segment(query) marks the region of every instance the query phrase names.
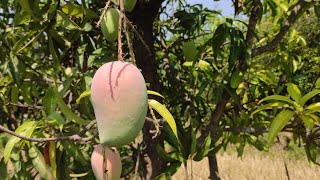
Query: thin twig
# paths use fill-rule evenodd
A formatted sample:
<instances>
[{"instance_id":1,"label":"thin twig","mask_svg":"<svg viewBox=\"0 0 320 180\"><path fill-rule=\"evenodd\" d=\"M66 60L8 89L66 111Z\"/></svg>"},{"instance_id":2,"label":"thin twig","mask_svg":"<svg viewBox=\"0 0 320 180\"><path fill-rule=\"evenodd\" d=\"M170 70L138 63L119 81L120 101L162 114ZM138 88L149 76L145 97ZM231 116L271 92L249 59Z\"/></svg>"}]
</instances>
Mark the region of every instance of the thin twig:
<instances>
[{"instance_id":1,"label":"thin twig","mask_svg":"<svg viewBox=\"0 0 320 180\"><path fill-rule=\"evenodd\" d=\"M146 49L147 50L149 55L151 55L152 54L148 46L144 41L142 37L139 33L138 31L134 26L129 20L128 18L127 20L127 17L123 17L126 18L126 23L127 21L128 23L128 24L137 36L139 40L143 43L143 45Z\"/></svg>"},{"instance_id":2,"label":"thin twig","mask_svg":"<svg viewBox=\"0 0 320 180\"><path fill-rule=\"evenodd\" d=\"M131 58L132 64L136 65L136 62L134 52L132 47L132 43L131 42L128 28L127 23L127 18L124 18L124 25L125 33L126 37L129 50Z\"/></svg>"},{"instance_id":3,"label":"thin twig","mask_svg":"<svg viewBox=\"0 0 320 180\"><path fill-rule=\"evenodd\" d=\"M135 180L137 180L138 179L137 174L138 176L138 172L140 160L140 144L138 144L137 152L138 151L137 159L135 167L135 175L134 173Z\"/></svg>"},{"instance_id":4,"label":"thin twig","mask_svg":"<svg viewBox=\"0 0 320 180\"><path fill-rule=\"evenodd\" d=\"M9 134L25 140L35 142L42 142L57 141L61 141L66 140L80 142L85 143L90 141L96 137L98 133L96 132L98 131L94 131L93 136L84 138L80 136L83 136L96 122L96 120L92 120L90 123L85 126L83 130L76 134L69 136L61 136L46 138L34 138L26 137L16 133L16 132L10 130L1 125L0 126L0 130Z\"/></svg>"},{"instance_id":5,"label":"thin twig","mask_svg":"<svg viewBox=\"0 0 320 180\"><path fill-rule=\"evenodd\" d=\"M96 24L97 29L100 25L102 20L105 15L110 4L111 0L107 0L109 1L106 3L106 5L103 10L98 22Z\"/></svg>"},{"instance_id":6,"label":"thin twig","mask_svg":"<svg viewBox=\"0 0 320 180\"><path fill-rule=\"evenodd\" d=\"M122 43L121 34L122 36L122 27L124 16L124 3L123 1L125 0L120 0L120 15L119 19L118 34L118 61L123 61Z\"/></svg>"}]
</instances>

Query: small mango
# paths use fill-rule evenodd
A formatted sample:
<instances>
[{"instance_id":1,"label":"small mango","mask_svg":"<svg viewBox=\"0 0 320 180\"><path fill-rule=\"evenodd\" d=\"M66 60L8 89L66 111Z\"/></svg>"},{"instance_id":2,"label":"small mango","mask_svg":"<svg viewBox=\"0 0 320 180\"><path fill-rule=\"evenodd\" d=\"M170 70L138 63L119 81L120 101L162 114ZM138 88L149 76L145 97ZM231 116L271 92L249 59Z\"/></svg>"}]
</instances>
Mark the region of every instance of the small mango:
<instances>
[{"instance_id":1,"label":"small mango","mask_svg":"<svg viewBox=\"0 0 320 180\"><path fill-rule=\"evenodd\" d=\"M112 8L111 8L107 10L106 15L102 18L101 25L101 29L104 36L109 42L114 42L118 37L118 30L120 13L118 9Z\"/></svg>"}]
</instances>

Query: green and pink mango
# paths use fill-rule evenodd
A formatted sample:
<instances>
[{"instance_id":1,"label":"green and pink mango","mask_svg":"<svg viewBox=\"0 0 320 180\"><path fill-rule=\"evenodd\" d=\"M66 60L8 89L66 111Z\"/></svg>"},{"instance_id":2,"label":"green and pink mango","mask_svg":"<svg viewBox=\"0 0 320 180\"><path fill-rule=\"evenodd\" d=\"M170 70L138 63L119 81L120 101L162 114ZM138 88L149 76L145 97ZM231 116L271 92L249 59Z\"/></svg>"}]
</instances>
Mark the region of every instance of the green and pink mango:
<instances>
[{"instance_id":1,"label":"green and pink mango","mask_svg":"<svg viewBox=\"0 0 320 180\"><path fill-rule=\"evenodd\" d=\"M105 64L97 70L92 80L91 93L92 101L96 117L100 141L101 143L110 147L119 147L128 144L135 139L143 127L148 108L147 91L145 81L139 69L134 65L126 62L114 61Z\"/></svg>"},{"instance_id":2,"label":"green and pink mango","mask_svg":"<svg viewBox=\"0 0 320 180\"><path fill-rule=\"evenodd\" d=\"M120 178L122 169L121 160L119 153L116 149L114 150L107 147L105 147L105 155L104 153L105 159L105 163L106 171L103 170L104 165L103 164L103 147L101 144L97 145L96 145L94 150L91 156L91 165L95 176L97 180L105 180L103 179L110 180L119 180ZM108 177L103 178L104 175ZM108 172L106 173L103 172Z\"/></svg>"}]
</instances>

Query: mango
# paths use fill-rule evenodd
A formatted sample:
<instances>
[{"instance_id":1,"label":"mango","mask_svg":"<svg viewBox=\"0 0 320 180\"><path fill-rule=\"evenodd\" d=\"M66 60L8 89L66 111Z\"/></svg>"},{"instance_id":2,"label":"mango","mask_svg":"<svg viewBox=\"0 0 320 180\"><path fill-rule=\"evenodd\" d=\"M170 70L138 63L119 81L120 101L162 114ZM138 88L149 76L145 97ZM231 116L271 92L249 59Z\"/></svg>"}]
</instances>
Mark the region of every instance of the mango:
<instances>
[{"instance_id":1,"label":"mango","mask_svg":"<svg viewBox=\"0 0 320 180\"><path fill-rule=\"evenodd\" d=\"M196 57L198 52L197 51L195 44L191 41L190 41L183 43L183 48L182 46L183 53L187 61L194 61Z\"/></svg>"},{"instance_id":2,"label":"mango","mask_svg":"<svg viewBox=\"0 0 320 180\"><path fill-rule=\"evenodd\" d=\"M121 160L119 153L116 149L114 150L107 147L105 147L105 160L106 164L105 165L106 169L105 174L108 177L104 178L103 179L104 174L103 167L104 167L103 162L103 147L101 144L97 145L96 145L94 150L91 156L91 165L95 176L97 180L101 180L105 179L110 180L119 180L120 178L122 169Z\"/></svg>"},{"instance_id":3,"label":"mango","mask_svg":"<svg viewBox=\"0 0 320 180\"><path fill-rule=\"evenodd\" d=\"M130 63L118 61L114 61L105 64L97 70L92 80L91 91L91 96L98 127L100 142L110 147L119 147L128 144L133 141L141 130L144 124L147 112L148 106L147 91L145 81L141 73L137 67Z\"/></svg>"},{"instance_id":4,"label":"mango","mask_svg":"<svg viewBox=\"0 0 320 180\"><path fill-rule=\"evenodd\" d=\"M132 11L134 8L136 4L137 0L124 0L124 7L125 11L129 12L133 12Z\"/></svg>"},{"instance_id":5,"label":"mango","mask_svg":"<svg viewBox=\"0 0 320 180\"><path fill-rule=\"evenodd\" d=\"M118 30L120 13L118 9L112 8L111 8L107 10L106 15L102 18L101 25L101 29L104 36L109 42L114 42L118 37Z\"/></svg>"}]
</instances>

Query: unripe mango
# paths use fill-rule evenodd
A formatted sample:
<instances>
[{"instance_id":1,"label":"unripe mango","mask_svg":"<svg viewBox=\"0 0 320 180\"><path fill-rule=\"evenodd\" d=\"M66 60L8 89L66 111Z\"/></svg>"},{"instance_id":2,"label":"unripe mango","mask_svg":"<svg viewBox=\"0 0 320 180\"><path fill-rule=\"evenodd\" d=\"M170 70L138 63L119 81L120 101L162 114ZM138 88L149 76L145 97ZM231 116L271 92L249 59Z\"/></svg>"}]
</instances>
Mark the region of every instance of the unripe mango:
<instances>
[{"instance_id":1,"label":"unripe mango","mask_svg":"<svg viewBox=\"0 0 320 180\"><path fill-rule=\"evenodd\" d=\"M102 18L101 25L101 29L104 36L109 42L113 42L117 39L118 35L118 29L120 13L118 9L112 8L111 8L107 10L106 15Z\"/></svg>"},{"instance_id":2,"label":"unripe mango","mask_svg":"<svg viewBox=\"0 0 320 180\"><path fill-rule=\"evenodd\" d=\"M130 12L133 10L136 4L137 0L124 0L124 7L125 11Z\"/></svg>"},{"instance_id":3,"label":"unripe mango","mask_svg":"<svg viewBox=\"0 0 320 180\"><path fill-rule=\"evenodd\" d=\"M111 180L119 180L120 178L122 169L121 160L119 153L117 150L113 150L107 147L105 147L105 158L106 166L106 171L103 170L104 165L103 164L103 147L101 144L97 145L96 145L94 150L91 156L91 165L95 176L97 180L103 180L104 178L103 179L104 174L108 176L104 179ZM103 173L106 172L108 173Z\"/></svg>"},{"instance_id":4,"label":"unripe mango","mask_svg":"<svg viewBox=\"0 0 320 180\"><path fill-rule=\"evenodd\" d=\"M183 53L187 61L191 61L195 60L197 54L197 50L195 45L192 41L188 41L188 42L183 43L183 48L182 46Z\"/></svg>"},{"instance_id":5,"label":"unripe mango","mask_svg":"<svg viewBox=\"0 0 320 180\"><path fill-rule=\"evenodd\" d=\"M141 73L137 67L132 64L126 62L114 61L105 64L97 70L92 81L91 92L92 102L97 122L97 125L99 133L100 142L110 147L119 147L127 144L134 140L142 128L144 124L148 106L147 97L147 91L145 81Z\"/></svg>"}]
</instances>

